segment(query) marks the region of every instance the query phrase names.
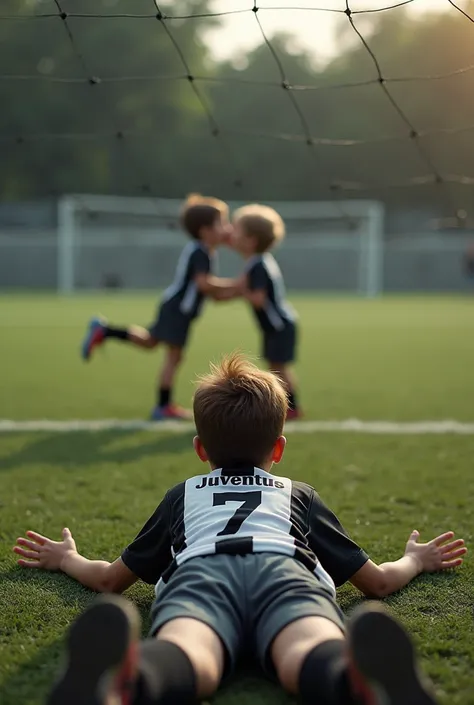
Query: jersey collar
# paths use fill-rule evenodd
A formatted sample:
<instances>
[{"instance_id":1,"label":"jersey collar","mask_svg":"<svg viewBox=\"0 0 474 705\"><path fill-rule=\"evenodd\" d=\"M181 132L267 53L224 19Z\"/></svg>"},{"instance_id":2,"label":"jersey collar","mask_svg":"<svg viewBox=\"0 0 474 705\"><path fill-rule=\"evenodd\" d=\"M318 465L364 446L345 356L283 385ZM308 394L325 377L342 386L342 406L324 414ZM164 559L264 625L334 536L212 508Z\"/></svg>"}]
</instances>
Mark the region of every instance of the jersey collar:
<instances>
[{"instance_id":1,"label":"jersey collar","mask_svg":"<svg viewBox=\"0 0 474 705\"><path fill-rule=\"evenodd\" d=\"M254 265L262 261L263 260L263 256L261 253L257 254L256 254L249 258L249 259L246 264L245 269L244 271L248 272Z\"/></svg>"},{"instance_id":2,"label":"jersey collar","mask_svg":"<svg viewBox=\"0 0 474 705\"><path fill-rule=\"evenodd\" d=\"M247 466L239 466L234 468L230 467L227 467L216 470L214 472L218 473L222 476L253 476L259 468Z\"/></svg>"}]
</instances>

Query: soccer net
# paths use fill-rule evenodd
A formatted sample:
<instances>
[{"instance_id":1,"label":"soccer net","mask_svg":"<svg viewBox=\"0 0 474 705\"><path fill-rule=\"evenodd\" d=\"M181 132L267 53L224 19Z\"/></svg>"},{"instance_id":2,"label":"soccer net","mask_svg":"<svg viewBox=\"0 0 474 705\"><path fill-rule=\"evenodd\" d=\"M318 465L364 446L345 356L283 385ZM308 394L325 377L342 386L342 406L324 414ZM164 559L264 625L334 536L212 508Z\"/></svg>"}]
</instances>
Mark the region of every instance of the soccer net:
<instances>
[{"instance_id":1,"label":"soccer net","mask_svg":"<svg viewBox=\"0 0 474 705\"><path fill-rule=\"evenodd\" d=\"M60 200L57 232L52 218L23 230L0 221L0 286L54 287L63 292L106 287L161 287L168 283L182 241L177 231L177 202L160 199L196 190L232 201L296 200L275 205L287 222L288 236L278 255L290 288L344 291L372 295L382 291L384 270L387 290L461 290L466 284L460 264L474 226L472 215L473 77L474 0L447 0L437 20L433 0L425 0L426 12L417 14L423 0L334 0L323 7L308 0L273 2L237 0L113 0L73 2L66 0L7 0L0 9L0 96L7 109L0 124L3 160L0 169L1 201ZM319 64L274 29L273 21L285 17L319 31L314 18L335 21L332 58ZM211 29L254 37L253 48L234 63L217 58L206 47ZM137 199L96 196L60 196L79 192L146 196ZM239 266L227 251L221 255L223 274ZM451 51L437 51L442 39ZM385 204L386 236L382 243L384 212Z\"/></svg>"},{"instance_id":2,"label":"soccer net","mask_svg":"<svg viewBox=\"0 0 474 705\"><path fill-rule=\"evenodd\" d=\"M66 295L78 290L110 288L142 289L168 286L186 236L179 229L179 200L131 198L86 195L62 197L58 204L57 269L58 290ZM293 289L355 292L365 296L377 296L383 289L383 207L380 203L367 201L345 201L341 202L291 202L271 203L286 221L287 237L276 255L283 268L288 287ZM221 273L228 275L236 274L242 266L236 255L223 247L219 254ZM234 202L232 208L242 205Z\"/></svg>"}]
</instances>

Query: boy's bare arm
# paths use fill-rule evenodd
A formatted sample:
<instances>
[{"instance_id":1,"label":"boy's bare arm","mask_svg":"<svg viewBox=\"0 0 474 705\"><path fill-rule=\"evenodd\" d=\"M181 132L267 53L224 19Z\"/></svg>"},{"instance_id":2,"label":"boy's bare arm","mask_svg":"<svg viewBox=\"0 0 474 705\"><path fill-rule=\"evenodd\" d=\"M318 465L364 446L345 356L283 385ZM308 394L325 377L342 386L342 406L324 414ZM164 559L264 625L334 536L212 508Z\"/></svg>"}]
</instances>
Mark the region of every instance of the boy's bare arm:
<instances>
[{"instance_id":1,"label":"boy's bare arm","mask_svg":"<svg viewBox=\"0 0 474 705\"><path fill-rule=\"evenodd\" d=\"M454 540L454 532L444 533L427 543L417 543L420 536L419 531L413 531L406 545L404 556L395 562L389 562L378 565L370 560L351 578L351 583L368 597L385 597L401 589L422 572L435 572L458 567L463 563L463 557L467 551L463 539Z\"/></svg>"},{"instance_id":2,"label":"boy's bare arm","mask_svg":"<svg viewBox=\"0 0 474 705\"><path fill-rule=\"evenodd\" d=\"M30 530L26 533L27 538L19 537L13 551L22 558L17 561L20 566L28 568L37 568L54 571L62 571L85 586L97 592L121 593L137 581L137 577L123 562L120 558L112 563L96 560L89 560L78 553L75 542L68 528L64 528L62 534L62 541L57 542Z\"/></svg>"},{"instance_id":3,"label":"boy's bare arm","mask_svg":"<svg viewBox=\"0 0 474 705\"><path fill-rule=\"evenodd\" d=\"M207 296L216 300L227 300L241 296L244 290L245 284L244 278L234 279L217 277L213 275L201 273L197 275L194 280L199 291Z\"/></svg>"}]
</instances>

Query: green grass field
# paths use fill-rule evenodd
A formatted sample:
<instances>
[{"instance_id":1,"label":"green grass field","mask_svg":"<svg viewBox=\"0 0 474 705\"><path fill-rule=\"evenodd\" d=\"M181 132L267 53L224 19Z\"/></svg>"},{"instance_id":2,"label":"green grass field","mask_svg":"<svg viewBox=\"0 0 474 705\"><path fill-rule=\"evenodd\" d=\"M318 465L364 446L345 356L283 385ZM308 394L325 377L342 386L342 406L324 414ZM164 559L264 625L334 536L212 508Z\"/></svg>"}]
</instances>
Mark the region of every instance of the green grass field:
<instances>
[{"instance_id":1,"label":"green grass field","mask_svg":"<svg viewBox=\"0 0 474 705\"><path fill-rule=\"evenodd\" d=\"M64 576L17 569L11 547L17 537L30 528L58 538L61 527L69 525L82 553L113 560L137 532L169 486L197 469L191 448L191 434L104 431L93 433L0 433L0 689L2 705L40 705L59 661L64 631L74 617L94 596ZM302 317L301 359L297 367L307 419L440 420L474 421L474 300L466 298L389 298L378 301L294 297L294 302ZM399 558L411 529L417 528L426 539L451 528L472 545L474 530L474 436L432 435L307 434L292 434L280 473L313 483L353 535L377 561ZM152 405L154 377L162 354L141 352L114 341L87 366L78 359L78 346L88 316L100 311L118 323L147 323L154 314L154 295L84 296L66 301L38 294L0 297L0 419L78 419L146 417ZM425 668L434 680L442 705L473 705L473 645L474 561L470 556L458 573L422 577L386 602L414 634ZM209 307L196 329L178 385L178 401L189 404L194 375L207 369L209 360L235 348L258 353L258 338L249 314L241 303ZM241 675L215 699L218 704L266 705L290 702L278 691L253 675ZM142 610L145 630L153 589L139 584L128 593ZM340 591L341 604L348 612L360 600L354 589L348 585Z\"/></svg>"}]
</instances>

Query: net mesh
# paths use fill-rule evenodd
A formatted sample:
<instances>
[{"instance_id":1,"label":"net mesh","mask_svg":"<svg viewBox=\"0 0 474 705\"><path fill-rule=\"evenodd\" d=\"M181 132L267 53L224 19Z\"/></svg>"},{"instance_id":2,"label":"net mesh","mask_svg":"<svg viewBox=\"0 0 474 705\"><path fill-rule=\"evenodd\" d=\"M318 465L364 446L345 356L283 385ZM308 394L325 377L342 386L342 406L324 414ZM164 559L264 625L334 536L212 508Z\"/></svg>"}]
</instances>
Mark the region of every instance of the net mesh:
<instances>
[{"instance_id":1,"label":"net mesh","mask_svg":"<svg viewBox=\"0 0 474 705\"><path fill-rule=\"evenodd\" d=\"M366 9L355 8L356 0L340 0L327 7L261 7L256 0L244 8L233 8L230 0L226 11L200 10L201 2L195 11L173 14L172 6L148 0L100 3L44 1L40 2L4 2L0 20L5 32L0 49L7 44L8 25L26 24L45 34L57 52L61 70L48 71L47 59L40 56L17 60L0 74L0 87L13 83L17 88L13 95L22 97L16 114L14 104L9 105L14 119L1 121L0 141L14 173L16 164L44 168L44 179L35 186L38 193L78 192L91 190L87 177L68 169L72 146L80 143L84 159L93 152L99 170L106 151L114 176L106 183L109 193L134 192L156 196L177 196L175 182L170 176L170 168L151 168L143 155L153 146L158 152L167 137L167 101L160 102L160 86L175 81L192 94L191 111L199 110L205 121L207 137L186 133L186 123L169 141L200 142L189 147L189 180L196 182L196 175L201 173L200 190L215 184L216 174L221 174L222 195L235 199L266 196L259 177L242 167L236 140L248 139L250 151L261 140L281 143L281 169L286 170L285 154L312 180L314 198L384 197L388 191L403 191L402 200L422 202L426 195L412 195L417 191L432 189L428 198L437 200L441 215L453 218L457 225L466 225L474 177L452 166L467 164L465 159L456 159L474 129L474 114L466 115L462 107L463 124L416 124L404 104L400 87L422 94L424 85L457 80L474 72L474 65L458 66L442 72L424 73L415 71L405 76L391 76L373 43L368 18L395 14L418 0L412 0ZM295 84L289 76L277 42L265 26L268 18L276 13L289 12L303 16L303 12L338 15L368 56L361 79L350 83ZM206 74L193 65L193 47L183 40L182 25L226 20L245 15L257 26L267 57L274 65L275 81ZM339 94L346 111L365 99L367 89L379 90L387 119L383 126L373 127L370 112L357 137L316 136L314 129L314 99L323 111L329 95ZM267 116L255 115L255 127L241 127L217 106L232 92L242 92L243 100L251 101L252 91L281 90L289 123L297 128L290 131L275 130ZM137 22L147 42L152 31L161 45L166 40L175 52L175 71L160 72L159 52L150 55L149 72L133 73L134 55L117 60L121 44L113 40L119 22L122 35ZM62 121L60 111L56 119L39 128L34 119L35 101L59 101L57 91L68 91L68 98L78 107L73 119ZM124 104L133 93L132 85L145 82L156 95L154 102L147 105L140 121L127 119L127 110L115 111L117 103ZM110 23L110 45L100 57L85 55L86 33L95 30L99 23ZM465 22L474 23L471 6L447 0L447 8ZM24 116L24 93L32 89L28 120ZM130 73L116 73L115 68L130 65ZM94 120L89 120L88 111L92 101L95 105ZM49 170L64 172L64 178L48 176ZM35 65L38 70L21 72L14 69ZM452 143L440 150L439 144L449 139ZM216 100L215 86L223 90ZM186 160L178 166L187 169Z\"/></svg>"}]
</instances>

